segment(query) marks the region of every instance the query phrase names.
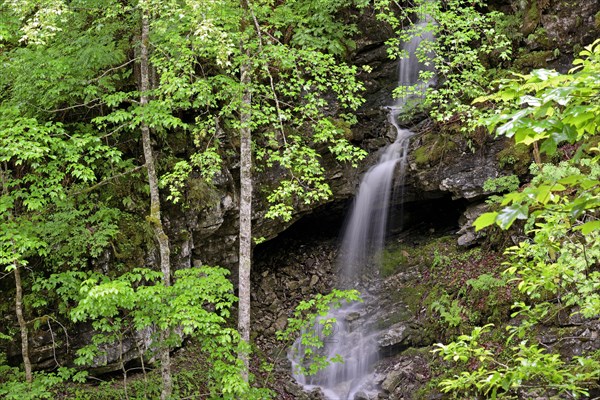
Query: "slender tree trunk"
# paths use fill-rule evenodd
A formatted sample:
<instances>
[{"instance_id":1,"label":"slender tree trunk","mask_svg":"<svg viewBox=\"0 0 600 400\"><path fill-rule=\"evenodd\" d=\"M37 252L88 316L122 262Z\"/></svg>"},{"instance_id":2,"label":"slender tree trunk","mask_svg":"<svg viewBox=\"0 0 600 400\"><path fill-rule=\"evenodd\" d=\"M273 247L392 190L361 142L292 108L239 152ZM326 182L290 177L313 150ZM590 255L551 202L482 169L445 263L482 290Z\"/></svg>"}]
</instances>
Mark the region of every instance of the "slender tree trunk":
<instances>
[{"instance_id":1,"label":"slender tree trunk","mask_svg":"<svg viewBox=\"0 0 600 400\"><path fill-rule=\"evenodd\" d=\"M16 291L15 302L16 315L20 329L21 337L21 344L23 363L24 363L25 375L27 383L32 383L33 378L32 375L32 368L29 354L28 331L27 325L23 313L23 305L22 301L23 299L22 284L20 272L20 267L16 261L14 264L14 271Z\"/></svg>"},{"instance_id":2,"label":"slender tree trunk","mask_svg":"<svg viewBox=\"0 0 600 400\"><path fill-rule=\"evenodd\" d=\"M251 170L252 162L250 118L251 120L251 91L250 87L251 81L250 74L249 51L245 49L242 42L241 47L246 59L241 65L240 70L242 90L242 101L240 113L240 198L239 231L239 301L238 330L242 339L249 344L250 340L250 290L251 254L251 234L252 176ZM244 381L248 381L249 369L249 355L247 351L243 351L238 355L245 365L242 374ZM246 0L241 0L243 11L248 14L248 4ZM246 16L243 16L241 29L244 33L246 26Z\"/></svg>"},{"instance_id":3,"label":"slender tree trunk","mask_svg":"<svg viewBox=\"0 0 600 400\"><path fill-rule=\"evenodd\" d=\"M153 228L156 240L159 246L161 270L163 274L163 283L167 288L171 283L169 236L165 234L161 218L161 208L156 171L150 136L150 127L145 123L141 124L143 150L148 177L150 192L150 214L148 218ZM141 48L140 63L140 85L141 92L140 103L142 107L148 104L148 97L147 93L150 88L149 81L149 58L148 54L149 42L149 23L148 10L144 8L142 18ZM169 348L165 343L166 339L170 336L170 331L165 331L160 334L161 347L160 352L162 383L161 400L165 400L170 398L172 393L172 387L171 366Z\"/></svg>"},{"instance_id":4,"label":"slender tree trunk","mask_svg":"<svg viewBox=\"0 0 600 400\"><path fill-rule=\"evenodd\" d=\"M23 293L22 282L20 272L20 266L15 253L15 259L13 262L16 294L15 295L15 310L20 330L21 340L21 348L26 380L27 384L31 384L33 380L31 361L29 355L28 329L26 321L24 317L23 308ZM5 176L7 167L5 162L3 170L0 170L0 183L2 187L2 195L6 196L8 191ZM9 220L11 223L15 220L13 214L9 212L8 215ZM13 238L11 241L12 248L15 249L15 243Z\"/></svg>"}]
</instances>

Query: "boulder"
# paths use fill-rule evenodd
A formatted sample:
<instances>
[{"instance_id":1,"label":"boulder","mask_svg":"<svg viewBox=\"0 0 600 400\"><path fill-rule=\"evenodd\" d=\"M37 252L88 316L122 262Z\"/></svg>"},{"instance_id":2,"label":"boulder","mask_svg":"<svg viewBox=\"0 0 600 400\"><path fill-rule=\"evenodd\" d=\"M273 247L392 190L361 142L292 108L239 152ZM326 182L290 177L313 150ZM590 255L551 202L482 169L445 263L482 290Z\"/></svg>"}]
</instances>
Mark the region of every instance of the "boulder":
<instances>
[{"instance_id":1,"label":"boulder","mask_svg":"<svg viewBox=\"0 0 600 400\"><path fill-rule=\"evenodd\" d=\"M476 203L468 206L467 208L459 220L460 229L457 233L458 237L458 245L464 247L470 247L476 244L479 239L483 236L481 232L476 232L473 223L479 216L489 210L488 204L484 203Z\"/></svg>"},{"instance_id":2,"label":"boulder","mask_svg":"<svg viewBox=\"0 0 600 400\"><path fill-rule=\"evenodd\" d=\"M399 322L384 330L378 335L377 342L381 354L388 356L397 354L410 347L424 347L431 344L431 339L426 329L416 320L406 320Z\"/></svg>"}]
</instances>

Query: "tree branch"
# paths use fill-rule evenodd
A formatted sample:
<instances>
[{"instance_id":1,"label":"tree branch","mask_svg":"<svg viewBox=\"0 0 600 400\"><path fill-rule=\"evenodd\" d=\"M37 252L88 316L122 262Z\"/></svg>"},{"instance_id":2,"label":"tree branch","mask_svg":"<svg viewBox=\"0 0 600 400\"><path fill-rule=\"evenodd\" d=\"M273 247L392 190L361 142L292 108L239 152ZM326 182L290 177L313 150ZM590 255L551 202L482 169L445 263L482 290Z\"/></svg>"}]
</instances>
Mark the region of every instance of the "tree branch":
<instances>
[{"instance_id":1,"label":"tree branch","mask_svg":"<svg viewBox=\"0 0 600 400\"><path fill-rule=\"evenodd\" d=\"M77 195L90 192L98 188L107 184L111 181L119 178L126 175L130 174L146 167L145 165L141 165L129 170L112 176L92 186L77 192L73 193L73 195Z\"/></svg>"},{"instance_id":2,"label":"tree branch","mask_svg":"<svg viewBox=\"0 0 600 400\"><path fill-rule=\"evenodd\" d=\"M109 73L115 70L120 69L134 62L138 61L139 58L136 57L118 66L109 69L96 78L89 80L87 83L95 82L98 81Z\"/></svg>"}]
</instances>

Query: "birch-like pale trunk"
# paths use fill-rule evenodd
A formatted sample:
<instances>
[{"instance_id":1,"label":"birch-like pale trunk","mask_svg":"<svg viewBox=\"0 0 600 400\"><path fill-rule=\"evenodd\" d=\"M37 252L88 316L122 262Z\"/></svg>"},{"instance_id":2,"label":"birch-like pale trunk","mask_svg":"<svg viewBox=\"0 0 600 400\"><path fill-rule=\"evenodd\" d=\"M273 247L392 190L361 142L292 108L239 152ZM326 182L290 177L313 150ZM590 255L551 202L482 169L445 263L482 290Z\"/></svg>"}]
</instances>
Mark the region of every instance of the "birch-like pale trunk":
<instances>
[{"instance_id":1,"label":"birch-like pale trunk","mask_svg":"<svg viewBox=\"0 0 600 400\"><path fill-rule=\"evenodd\" d=\"M251 116L251 82L249 58L249 52L241 43L242 51L246 58L240 67L240 72L242 92L240 115L240 198L239 225L239 275L238 284L239 296L238 319L238 330L242 340L249 344L250 338L250 298L251 248L252 232L251 228L252 196L252 175L251 171L252 165L251 134L250 122ZM244 367L242 374L243 379L247 382L249 373L249 355L247 351L240 351L239 358L243 361ZM245 0L241 0L244 13L248 14L248 4ZM241 29L244 33L246 26L246 15L242 19Z\"/></svg>"},{"instance_id":2,"label":"birch-like pale trunk","mask_svg":"<svg viewBox=\"0 0 600 400\"><path fill-rule=\"evenodd\" d=\"M147 123L141 123L142 143L150 191L150 214L148 218L153 228L154 234L159 247L160 259L160 265L163 276L163 283L167 288L171 283L170 250L169 239L164 230L161 218L161 206L159 194L158 183L150 135L150 129ZM150 87L149 54L149 18L146 4L142 14L142 24L140 58L140 105L144 108L148 103L148 91ZM172 389L171 363L170 359L169 346L165 344L166 339L171 335L169 330L160 333L160 340L161 344L160 351L162 385L161 400L171 399Z\"/></svg>"},{"instance_id":3,"label":"birch-like pale trunk","mask_svg":"<svg viewBox=\"0 0 600 400\"><path fill-rule=\"evenodd\" d=\"M20 271L20 264L15 253L15 259L13 262L13 272L15 280L15 311L20 330L21 342L21 349L26 381L29 385L33 381L31 360L29 354L29 343L28 338L29 334L28 330L27 323L24 317L23 306L23 292L22 281ZM8 195L8 190L5 178L5 170L0 170L0 182L2 189L2 195ZM14 218L12 213L8 213L9 221L13 223ZM15 244L14 239L11 242L13 249L15 249ZM6 164L4 166L6 170Z\"/></svg>"}]
</instances>

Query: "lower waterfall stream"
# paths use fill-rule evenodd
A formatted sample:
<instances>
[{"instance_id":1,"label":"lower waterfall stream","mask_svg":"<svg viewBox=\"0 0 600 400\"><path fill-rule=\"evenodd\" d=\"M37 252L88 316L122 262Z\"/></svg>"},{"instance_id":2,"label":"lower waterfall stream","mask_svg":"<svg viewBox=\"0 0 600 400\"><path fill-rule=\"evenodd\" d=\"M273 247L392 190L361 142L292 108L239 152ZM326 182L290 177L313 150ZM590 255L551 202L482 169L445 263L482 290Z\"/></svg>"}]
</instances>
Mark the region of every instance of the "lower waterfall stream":
<instances>
[{"instance_id":1,"label":"lower waterfall stream","mask_svg":"<svg viewBox=\"0 0 600 400\"><path fill-rule=\"evenodd\" d=\"M389 124L396 129L396 140L383 150L376 165L370 168L362 179L345 227L338 262L338 288L358 288L367 266L379 264L386 239L389 209L394 187L402 188L406 170L411 131L400 127L398 118L415 94L398 99L392 107L388 107ZM379 360L378 332L376 321L371 321L369 308L378 302L376 297L364 292L360 294L364 302L347 304L330 312L326 318L335 318L336 324L334 332L324 340L324 347L320 352L329 359L340 356L344 362L333 362L313 376L305 376L298 373L298 367L305 349L298 339L291 349L288 356L292 364L292 376L307 390L319 388L328 400L353 400L358 392L372 390L367 384L374 366ZM398 69L399 86L416 87L421 91L425 90L429 83L421 82L418 71L429 69L416 58L416 51L421 42L434 40L432 34L425 29L422 34L405 43L402 48L410 56L400 59ZM429 23L426 19L418 24L422 29Z\"/></svg>"},{"instance_id":2,"label":"lower waterfall stream","mask_svg":"<svg viewBox=\"0 0 600 400\"><path fill-rule=\"evenodd\" d=\"M340 287L354 287L360 279L366 265L377 263L384 244L394 176L399 168L399 179L403 179L407 159L409 140L413 133L408 130L397 128L397 139L385 149L376 164L363 177L346 225L339 259ZM366 322L366 307L375 300L367 293L362 293L363 302L347 304L338 309L332 310L327 317L336 319L336 328L331 336L325 338L324 355L329 359L339 355L344 361L340 363L333 363L313 376L305 376L297 373L298 357L304 351L298 340L290 351L294 377L307 391L319 387L328 400L353 399L356 393L362 390L374 365L379 359L379 350L377 342L378 331L372 328L374 321ZM394 119L394 109L390 109L390 119Z\"/></svg>"}]
</instances>

